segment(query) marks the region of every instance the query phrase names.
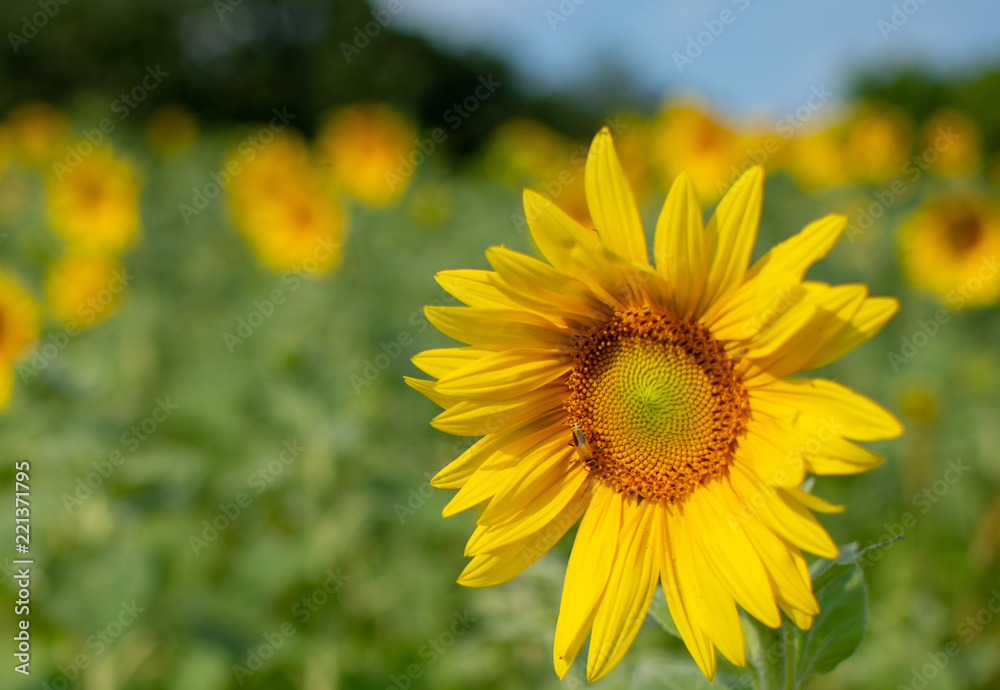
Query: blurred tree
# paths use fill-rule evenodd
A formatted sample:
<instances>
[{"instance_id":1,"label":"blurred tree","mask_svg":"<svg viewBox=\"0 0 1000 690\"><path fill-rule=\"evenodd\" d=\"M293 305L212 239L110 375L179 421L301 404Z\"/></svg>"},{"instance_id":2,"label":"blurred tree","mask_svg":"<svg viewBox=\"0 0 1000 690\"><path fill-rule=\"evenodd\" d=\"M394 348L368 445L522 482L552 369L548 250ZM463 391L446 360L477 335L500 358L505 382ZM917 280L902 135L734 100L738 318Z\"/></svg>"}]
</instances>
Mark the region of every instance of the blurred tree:
<instances>
[{"instance_id":1,"label":"blurred tree","mask_svg":"<svg viewBox=\"0 0 1000 690\"><path fill-rule=\"evenodd\" d=\"M183 102L208 123L270 119L272 107L287 107L299 128L312 133L322 113L331 106L365 100L387 101L427 127L445 127L451 150L463 153L475 148L497 124L514 115L536 117L563 131L589 137L599 118L568 99L529 97L518 87L509 71L495 59L481 55L448 56L420 38L402 33L398 26L410 0L396 0L385 9L374 9L362 0L136 0L71 0L63 4L53 0L44 10L37 0L11 0L0 5L0 17L12 49L0 51L0 111L31 98L63 105L82 94L108 99L109 106L136 87L138 94L148 66L169 75L135 107L145 112L162 103ZM500 85L484 99L475 96L481 78ZM461 103L482 101L470 114Z\"/></svg>"}]
</instances>

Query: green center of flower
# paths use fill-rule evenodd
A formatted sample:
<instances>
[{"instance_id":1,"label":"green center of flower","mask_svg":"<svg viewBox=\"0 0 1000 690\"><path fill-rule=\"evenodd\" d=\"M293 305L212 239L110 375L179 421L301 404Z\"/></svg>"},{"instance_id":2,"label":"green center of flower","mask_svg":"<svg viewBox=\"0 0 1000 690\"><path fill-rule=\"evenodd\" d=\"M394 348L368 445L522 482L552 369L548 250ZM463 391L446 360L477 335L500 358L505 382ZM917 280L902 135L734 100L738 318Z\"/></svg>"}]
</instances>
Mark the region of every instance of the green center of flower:
<instances>
[{"instance_id":1,"label":"green center of flower","mask_svg":"<svg viewBox=\"0 0 1000 690\"><path fill-rule=\"evenodd\" d=\"M725 473L743 425L748 404L746 392L721 344L703 326L645 309L617 313L606 325L581 344L569 382L570 396L566 404L580 456L591 472L612 484L618 491L652 500L676 501L707 480Z\"/></svg>"}]
</instances>

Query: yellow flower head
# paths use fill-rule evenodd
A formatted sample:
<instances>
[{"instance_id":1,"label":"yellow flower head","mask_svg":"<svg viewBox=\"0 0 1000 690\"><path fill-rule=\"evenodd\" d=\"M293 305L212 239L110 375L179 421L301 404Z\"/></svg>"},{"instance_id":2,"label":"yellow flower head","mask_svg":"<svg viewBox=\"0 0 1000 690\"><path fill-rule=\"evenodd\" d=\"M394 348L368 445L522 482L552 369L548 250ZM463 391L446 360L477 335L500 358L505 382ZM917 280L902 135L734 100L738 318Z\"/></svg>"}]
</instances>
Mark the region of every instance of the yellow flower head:
<instances>
[{"instance_id":1,"label":"yellow flower head","mask_svg":"<svg viewBox=\"0 0 1000 690\"><path fill-rule=\"evenodd\" d=\"M932 290L946 300L950 307L956 308L993 305L1000 299L1000 272L996 264L1000 248L1000 207L995 200L965 193L928 201L915 211L900 229L901 260L905 277L912 284Z\"/></svg>"},{"instance_id":2,"label":"yellow flower head","mask_svg":"<svg viewBox=\"0 0 1000 690\"><path fill-rule=\"evenodd\" d=\"M188 151L196 142L198 135L198 121L195 115L186 107L179 105L166 105L153 112L149 117L146 123L146 134L149 145L153 152L162 157L178 156Z\"/></svg>"},{"instance_id":3,"label":"yellow flower head","mask_svg":"<svg viewBox=\"0 0 1000 690\"><path fill-rule=\"evenodd\" d=\"M334 110L326 118L317 141L317 149L322 159L329 162L334 182L362 202L375 206L382 206L394 200L404 192L412 175L407 162L408 157L413 151L416 134L413 125L399 113L382 104L361 104Z\"/></svg>"},{"instance_id":4,"label":"yellow flower head","mask_svg":"<svg viewBox=\"0 0 1000 690\"><path fill-rule=\"evenodd\" d=\"M788 151L788 164L792 174L801 186L809 189L842 185L849 181L851 173L839 137L840 133L837 127L821 131L808 133L791 140Z\"/></svg>"},{"instance_id":5,"label":"yellow flower head","mask_svg":"<svg viewBox=\"0 0 1000 690\"><path fill-rule=\"evenodd\" d=\"M49 175L46 182L49 216L53 229L77 251L118 252L129 246L135 239L139 226L139 185L134 167L130 161L117 157L109 146L98 146L90 154L82 157L78 165L65 171Z\"/></svg>"},{"instance_id":6,"label":"yellow flower head","mask_svg":"<svg viewBox=\"0 0 1000 690\"><path fill-rule=\"evenodd\" d=\"M70 140L71 128L69 119L62 113L47 103L39 102L29 102L17 106L8 113L7 123L11 136L14 157L23 164L31 166L44 166L59 157Z\"/></svg>"},{"instance_id":7,"label":"yellow flower head","mask_svg":"<svg viewBox=\"0 0 1000 690\"><path fill-rule=\"evenodd\" d=\"M935 173L946 176L971 175L978 171L981 161L981 143L979 129L973 120L958 110L946 109L937 113L925 123L922 132L922 147L921 154L930 164L930 169Z\"/></svg>"},{"instance_id":8,"label":"yellow flower head","mask_svg":"<svg viewBox=\"0 0 1000 690\"><path fill-rule=\"evenodd\" d=\"M663 180L670 181L685 172L691 179L700 198L707 203L716 200L733 176L733 171L743 164L748 146L742 138L699 110L691 107L670 106L663 110L653 124L654 129L649 155L651 164L658 169Z\"/></svg>"},{"instance_id":9,"label":"yellow flower head","mask_svg":"<svg viewBox=\"0 0 1000 690\"><path fill-rule=\"evenodd\" d=\"M905 113L887 106L867 104L861 106L848 125L845 153L847 163L855 178L864 181L882 181L901 174L912 147L912 126Z\"/></svg>"},{"instance_id":10,"label":"yellow flower head","mask_svg":"<svg viewBox=\"0 0 1000 690\"><path fill-rule=\"evenodd\" d=\"M236 225L262 263L275 270L304 268L309 271L328 270L339 258L345 222L344 212L323 185L319 174L311 162L304 141L296 135L281 131L272 142L266 144L249 159L235 152L229 160L241 166L239 173L233 176L229 189L229 206Z\"/></svg>"},{"instance_id":11,"label":"yellow flower head","mask_svg":"<svg viewBox=\"0 0 1000 690\"><path fill-rule=\"evenodd\" d=\"M52 264L48 269L45 287L47 300L54 315L61 321L79 326L89 326L97 323L112 315L116 311L126 279L121 263L111 256L98 254L94 255L68 255Z\"/></svg>"},{"instance_id":12,"label":"yellow flower head","mask_svg":"<svg viewBox=\"0 0 1000 690\"><path fill-rule=\"evenodd\" d=\"M465 552L473 558L458 581L473 588L501 583L527 567L580 521L567 569L554 645L554 664L563 677L589 634L588 679L601 678L622 658L642 623L657 583L661 583L676 626L703 673L714 676L717 648L732 662L742 665L746 656L737 605L772 628L781 624L782 612L804 628L818 611L802 552L834 558L838 547L812 513L841 510L799 487L808 474L852 474L876 467L883 458L852 442L896 437L903 430L895 417L871 400L829 379L788 376L830 363L871 337L898 310L895 298L869 297L866 285L832 285L802 279L809 266L829 251L847 222L839 214L817 220L748 266L762 206L763 171L752 168L729 189L706 226L691 177L680 173L669 192L654 233L653 265L632 192L606 129L593 140L586 162L585 191L596 231L580 225L540 194L524 192L529 229L545 261L497 246L486 253L493 270L450 270L437 274L438 283L468 306L426 307L425 314L438 329L468 346L425 351L412 361L433 379L407 381L445 409L431 423L442 432L482 438L432 479L436 487L460 489L443 512L447 516L479 505L477 524Z\"/></svg>"},{"instance_id":13,"label":"yellow flower head","mask_svg":"<svg viewBox=\"0 0 1000 690\"><path fill-rule=\"evenodd\" d=\"M486 153L486 166L489 172L505 183L520 189L527 185L542 190L551 198L556 199L564 210L583 225L591 224L586 204L583 180L584 148L554 131L543 123L531 119L515 118L504 123L492 134Z\"/></svg>"},{"instance_id":14,"label":"yellow flower head","mask_svg":"<svg viewBox=\"0 0 1000 690\"><path fill-rule=\"evenodd\" d=\"M39 323L37 308L33 300L15 280L0 272L0 409L8 403L12 382L12 362L38 337Z\"/></svg>"},{"instance_id":15,"label":"yellow flower head","mask_svg":"<svg viewBox=\"0 0 1000 690\"><path fill-rule=\"evenodd\" d=\"M336 203L329 199L317 184L310 188L289 189L285 195L260 205L254 212L253 224L244 233L252 248L262 263L275 270L302 268L309 272L329 270L339 260L345 219L343 211Z\"/></svg>"}]
</instances>

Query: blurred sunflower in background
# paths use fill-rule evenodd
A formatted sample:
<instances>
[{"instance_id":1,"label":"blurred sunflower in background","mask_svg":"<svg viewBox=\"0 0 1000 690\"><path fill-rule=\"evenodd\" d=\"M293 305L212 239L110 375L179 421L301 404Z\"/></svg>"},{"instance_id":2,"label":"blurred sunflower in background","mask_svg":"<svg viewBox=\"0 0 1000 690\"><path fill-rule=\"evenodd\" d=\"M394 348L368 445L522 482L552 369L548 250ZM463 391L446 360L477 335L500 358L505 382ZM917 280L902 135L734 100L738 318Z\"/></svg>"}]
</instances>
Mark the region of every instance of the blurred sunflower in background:
<instances>
[{"instance_id":1,"label":"blurred sunflower in background","mask_svg":"<svg viewBox=\"0 0 1000 690\"><path fill-rule=\"evenodd\" d=\"M924 125L921 134L921 146L925 156L934 155L930 168L935 173L944 176L965 176L975 174L981 166L981 137L978 125L970 118L959 110L948 108L935 113Z\"/></svg>"},{"instance_id":2,"label":"blurred sunflower in background","mask_svg":"<svg viewBox=\"0 0 1000 690\"><path fill-rule=\"evenodd\" d=\"M139 184L136 171L131 162L116 155L110 146L97 146L89 155L82 156L76 166L49 173L46 182L49 218L53 230L75 249L90 252L112 253L121 251L132 244L139 230Z\"/></svg>"},{"instance_id":3,"label":"blurred sunflower in background","mask_svg":"<svg viewBox=\"0 0 1000 690\"><path fill-rule=\"evenodd\" d=\"M16 280L0 271L0 409L7 405L11 392L13 375L13 364L17 357L37 338L39 330L39 318L35 302Z\"/></svg>"},{"instance_id":4,"label":"blurred sunflower in background","mask_svg":"<svg viewBox=\"0 0 1000 690\"><path fill-rule=\"evenodd\" d=\"M12 153L17 161L27 166L40 167L47 165L63 152L63 147L70 141L71 129L70 120L66 115L49 104L42 102L27 102L14 107L7 115L7 126L10 132L13 146Z\"/></svg>"},{"instance_id":5,"label":"blurred sunflower in background","mask_svg":"<svg viewBox=\"0 0 1000 690\"><path fill-rule=\"evenodd\" d=\"M117 309L120 295L125 285L124 268L116 258L110 255L71 254L56 261L47 268L45 287L46 298L53 315L64 323L80 327L93 325L112 315Z\"/></svg>"},{"instance_id":6,"label":"blurred sunflower in background","mask_svg":"<svg viewBox=\"0 0 1000 690\"><path fill-rule=\"evenodd\" d=\"M329 163L333 183L364 203L374 206L383 206L393 201L404 193L409 184L411 174L404 174L406 159L413 149L416 131L412 123L387 105L375 104L357 104L331 111L326 117L316 143L316 149L321 160Z\"/></svg>"},{"instance_id":7,"label":"blurred sunflower in background","mask_svg":"<svg viewBox=\"0 0 1000 690\"><path fill-rule=\"evenodd\" d=\"M912 148L913 128L909 119L902 110L879 104L863 103L848 123L844 145L845 160L854 180L880 182L900 174Z\"/></svg>"},{"instance_id":8,"label":"blurred sunflower in background","mask_svg":"<svg viewBox=\"0 0 1000 690\"><path fill-rule=\"evenodd\" d=\"M850 174L840 139L840 127L834 127L818 131L810 131L791 140L788 150L786 162L793 176L804 189L811 189L833 187L845 184L850 180Z\"/></svg>"},{"instance_id":9,"label":"blurred sunflower in background","mask_svg":"<svg viewBox=\"0 0 1000 690\"><path fill-rule=\"evenodd\" d=\"M721 191L732 181L733 169L743 164L746 157L746 142L734 132L718 123L716 119L692 106L667 105L653 122L649 153L650 162L663 181L669 183L682 173L689 176L700 198L707 203L717 200L721 195Z\"/></svg>"},{"instance_id":10,"label":"blurred sunflower in background","mask_svg":"<svg viewBox=\"0 0 1000 690\"><path fill-rule=\"evenodd\" d=\"M310 271L325 271L338 261L346 221L344 212L326 187L321 174L310 158L307 145L300 136L286 132L280 132L250 158L239 151L233 152L227 165L240 166L228 189L229 208L235 225L262 264L276 271L304 267Z\"/></svg>"},{"instance_id":11,"label":"blurred sunflower in background","mask_svg":"<svg viewBox=\"0 0 1000 690\"><path fill-rule=\"evenodd\" d=\"M1000 251L1000 206L993 198L962 192L924 202L900 227L899 242L903 274L911 284L931 290L943 298L951 308L980 307L995 304L1000 298L1000 266L996 266L996 258Z\"/></svg>"},{"instance_id":12,"label":"blurred sunflower in background","mask_svg":"<svg viewBox=\"0 0 1000 690\"><path fill-rule=\"evenodd\" d=\"M487 171L510 187L522 189L526 186L543 189L550 197L558 199L562 209L581 224L590 225L590 219L584 190L583 173L584 154L573 140L555 131L542 122L526 118L515 118L506 122L494 131L486 148L485 163Z\"/></svg>"},{"instance_id":13,"label":"blurred sunflower in background","mask_svg":"<svg viewBox=\"0 0 1000 690\"><path fill-rule=\"evenodd\" d=\"M433 486L460 489L444 510L445 516L482 505L466 554L472 558L458 582L475 588L507 581L540 557L580 520L566 574L554 644L554 667L563 677L589 634L588 680L602 677L624 656L642 622L659 581L677 628L704 675L714 677L717 649L737 666L745 663L744 642L736 605L772 628L781 625L781 611L805 629L818 611L803 551L832 559L838 547L811 513L842 510L799 488L807 474L853 474L876 467L883 458L851 442L893 438L903 431L897 419L878 404L831 380L785 377L835 361L877 332L898 309L895 298L869 297L867 287L802 281L807 268L830 251L847 220L835 214L814 222L748 267L762 206L763 171L752 168L727 193L706 226L693 179L681 173L672 186L655 229L653 267L631 188L605 128L594 138L586 162L586 195L596 231L583 227L543 196L526 190L524 204L532 236L548 263L498 246L486 252L493 270L451 270L437 274L438 283L468 306L424 308L430 323L467 346L424 351L412 361L435 380L408 379L409 384L444 408L431 425L449 434L484 437L434 477Z\"/></svg>"}]
</instances>

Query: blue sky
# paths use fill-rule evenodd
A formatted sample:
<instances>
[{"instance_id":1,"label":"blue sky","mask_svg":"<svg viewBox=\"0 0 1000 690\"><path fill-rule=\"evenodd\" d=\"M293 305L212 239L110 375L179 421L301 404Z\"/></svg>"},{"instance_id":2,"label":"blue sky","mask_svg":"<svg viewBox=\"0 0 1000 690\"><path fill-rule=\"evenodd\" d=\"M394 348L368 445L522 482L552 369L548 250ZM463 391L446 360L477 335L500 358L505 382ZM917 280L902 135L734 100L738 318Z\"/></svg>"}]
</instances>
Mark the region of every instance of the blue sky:
<instances>
[{"instance_id":1,"label":"blue sky","mask_svg":"<svg viewBox=\"0 0 1000 690\"><path fill-rule=\"evenodd\" d=\"M670 89L698 95L725 113L735 116L775 117L804 103L812 87L825 85L838 98L846 98L849 79L857 66L884 67L917 59L942 71L971 68L988 61L1000 62L1000 4L991 0L836 0L709 0L704 2L659 0L403 0L397 26L424 35L443 46L462 49L478 48L502 57L528 82L539 88L578 84L610 62L628 73L647 92L660 93ZM691 39L708 30L706 21L719 35L702 34L702 53L679 68L674 53L684 54ZM372 0L377 7L387 0Z\"/></svg>"}]
</instances>

